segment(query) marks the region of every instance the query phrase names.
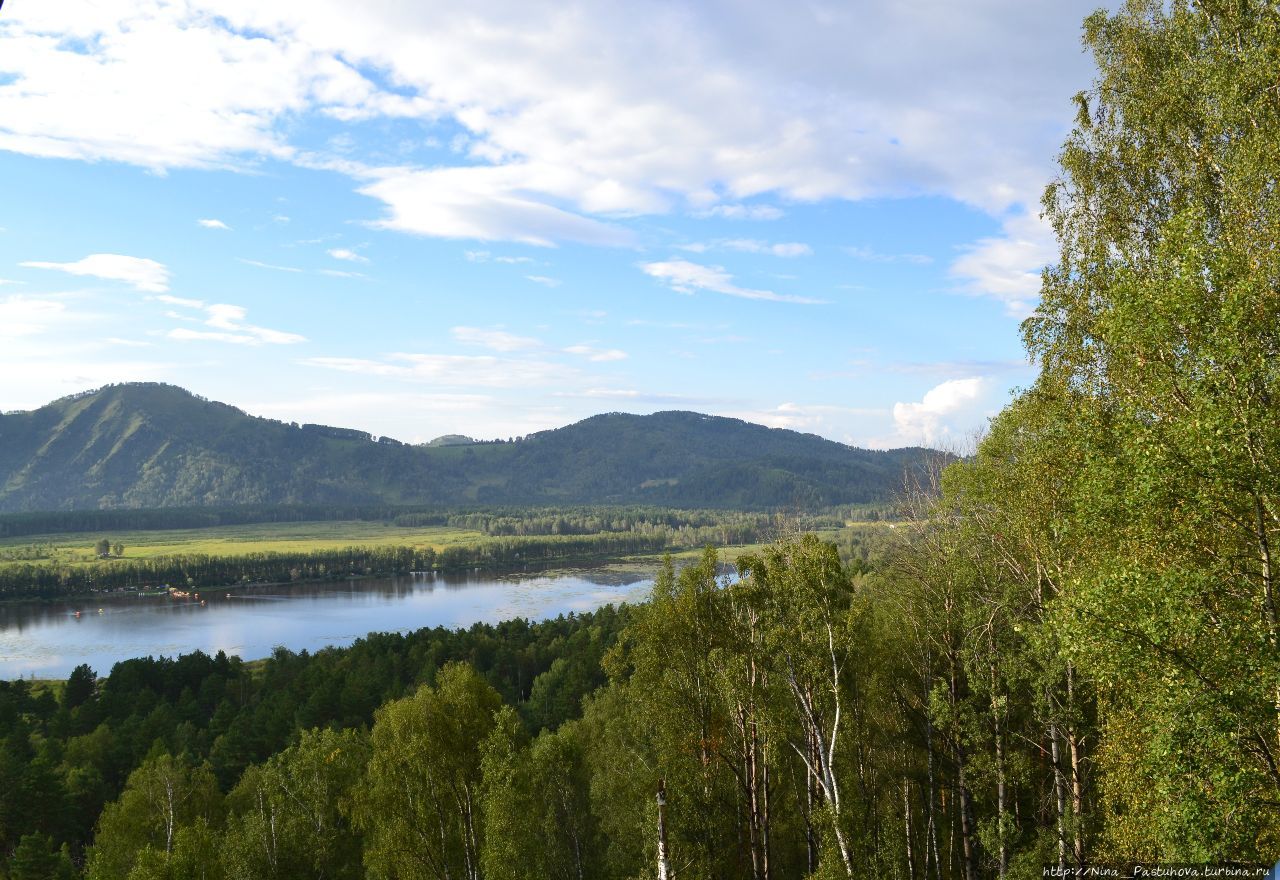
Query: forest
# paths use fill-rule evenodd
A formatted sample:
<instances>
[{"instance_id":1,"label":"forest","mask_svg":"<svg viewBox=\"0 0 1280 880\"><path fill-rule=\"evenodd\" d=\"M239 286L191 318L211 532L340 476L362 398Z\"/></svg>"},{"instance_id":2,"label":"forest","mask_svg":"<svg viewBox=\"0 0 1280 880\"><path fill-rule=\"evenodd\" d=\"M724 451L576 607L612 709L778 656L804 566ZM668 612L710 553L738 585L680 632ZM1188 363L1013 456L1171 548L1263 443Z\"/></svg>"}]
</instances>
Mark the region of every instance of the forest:
<instances>
[{"instance_id":1,"label":"forest","mask_svg":"<svg viewBox=\"0 0 1280 880\"><path fill-rule=\"evenodd\" d=\"M258 664L202 655L123 662L102 679L83 667L63 685L0 684L0 839L9 878L545 878L895 878L913 880L1045 877L1045 870L1148 861L1226 865L1273 864L1280 855L1280 653L1274 549L1280 537L1280 186L1280 10L1272 3L1132 0L1117 12L1091 15L1083 32L1098 68L1043 204L1061 249L1043 279L1041 304L1022 329L1039 378L994 420L972 453L921 472L889 549L870 566L847 566L835 545L799 532L737 559L737 577L725 576L714 548L690 566L664 565L648 603L563 620L368 638L349 649L274 656Z\"/></svg>"}]
</instances>

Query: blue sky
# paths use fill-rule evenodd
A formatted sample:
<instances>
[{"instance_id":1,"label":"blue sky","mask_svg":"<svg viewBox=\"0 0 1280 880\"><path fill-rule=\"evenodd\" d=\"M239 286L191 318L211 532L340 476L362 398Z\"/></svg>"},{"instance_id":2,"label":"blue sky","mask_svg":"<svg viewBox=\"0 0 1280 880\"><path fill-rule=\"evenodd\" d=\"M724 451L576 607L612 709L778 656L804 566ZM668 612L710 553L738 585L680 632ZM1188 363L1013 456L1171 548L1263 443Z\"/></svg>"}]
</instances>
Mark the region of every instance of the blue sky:
<instances>
[{"instance_id":1,"label":"blue sky","mask_svg":"<svg viewBox=\"0 0 1280 880\"><path fill-rule=\"evenodd\" d=\"M1037 203L1071 119L1070 97L1092 78L1078 35L1090 4L1005 2L466 4L281 0L265 3L143 0L123 6L79 0L8 0L0 23L0 410L24 409L112 381L165 380L263 416L357 427L412 442L451 432L502 438L566 424L598 412L691 409L801 430L862 446L960 443L1034 377L1020 345L1017 322L1034 307L1039 269L1055 252Z\"/></svg>"}]
</instances>

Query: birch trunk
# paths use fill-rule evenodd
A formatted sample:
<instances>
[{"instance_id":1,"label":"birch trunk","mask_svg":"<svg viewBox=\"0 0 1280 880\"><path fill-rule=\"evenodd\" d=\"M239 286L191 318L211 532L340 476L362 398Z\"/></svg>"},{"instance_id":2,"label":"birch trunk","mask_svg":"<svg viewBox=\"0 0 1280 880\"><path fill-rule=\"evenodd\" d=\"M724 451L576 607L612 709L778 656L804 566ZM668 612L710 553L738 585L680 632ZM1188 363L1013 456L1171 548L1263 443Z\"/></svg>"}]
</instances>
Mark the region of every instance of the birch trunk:
<instances>
[{"instance_id":1,"label":"birch trunk","mask_svg":"<svg viewBox=\"0 0 1280 880\"><path fill-rule=\"evenodd\" d=\"M666 799L665 794L665 783L660 780L657 792L657 814L658 834L657 857L657 872L658 880L675 880L670 867L665 816Z\"/></svg>"}]
</instances>

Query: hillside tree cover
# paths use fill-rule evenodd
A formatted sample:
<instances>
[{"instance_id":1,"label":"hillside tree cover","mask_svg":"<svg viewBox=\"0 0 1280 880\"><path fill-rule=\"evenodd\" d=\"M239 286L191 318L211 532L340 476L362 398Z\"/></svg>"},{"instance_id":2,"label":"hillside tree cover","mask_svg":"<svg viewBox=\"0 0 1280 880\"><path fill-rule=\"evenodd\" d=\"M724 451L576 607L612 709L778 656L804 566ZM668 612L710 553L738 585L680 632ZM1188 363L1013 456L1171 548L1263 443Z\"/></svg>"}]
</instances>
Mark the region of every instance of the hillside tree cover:
<instances>
[{"instance_id":1,"label":"hillside tree cover","mask_svg":"<svg viewBox=\"0 0 1280 880\"><path fill-rule=\"evenodd\" d=\"M637 504L752 509L825 506L887 500L924 455L921 449L859 450L818 436L690 412L664 412L647 415L609 413L516 440L453 446L412 446L354 430L287 423L249 416L236 408L197 397L176 386L129 382L63 398L33 411L0 414L0 513L109 509L289 506L367 508L380 506Z\"/></svg>"}]
</instances>

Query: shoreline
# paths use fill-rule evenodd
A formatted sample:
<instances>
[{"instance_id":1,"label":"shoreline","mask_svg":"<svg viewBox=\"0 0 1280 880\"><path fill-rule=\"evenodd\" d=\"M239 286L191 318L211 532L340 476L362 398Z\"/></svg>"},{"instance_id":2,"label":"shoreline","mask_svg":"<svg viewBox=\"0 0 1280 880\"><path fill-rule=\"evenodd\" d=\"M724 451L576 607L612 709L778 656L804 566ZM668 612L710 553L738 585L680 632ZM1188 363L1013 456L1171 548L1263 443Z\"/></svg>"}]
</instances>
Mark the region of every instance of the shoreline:
<instances>
[{"instance_id":1,"label":"shoreline","mask_svg":"<svg viewBox=\"0 0 1280 880\"><path fill-rule=\"evenodd\" d=\"M542 573L562 568L581 567L583 563L595 563L589 567L596 569L629 563L658 565L667 554L677 563L683 558L692 558L701 553L703 548L672 548L664 553L623 556L589 554L550 560L543 564L491 567L464 565L437 567L424 571L353 573L337 576L291 580L259 581L174 588L193 594L204 592L227 592L262 587L300 585L439 574L470 573L484 573L500 576L527 572ZM23 605L50 605L112 597L154 598L168 595L170 588L160 589L147 588L63 593L47 596L10 597L0 598L0 609ZM717 548L728 563L742 553L761 545L752 544Z\"/></svg>"}]
</instances>

